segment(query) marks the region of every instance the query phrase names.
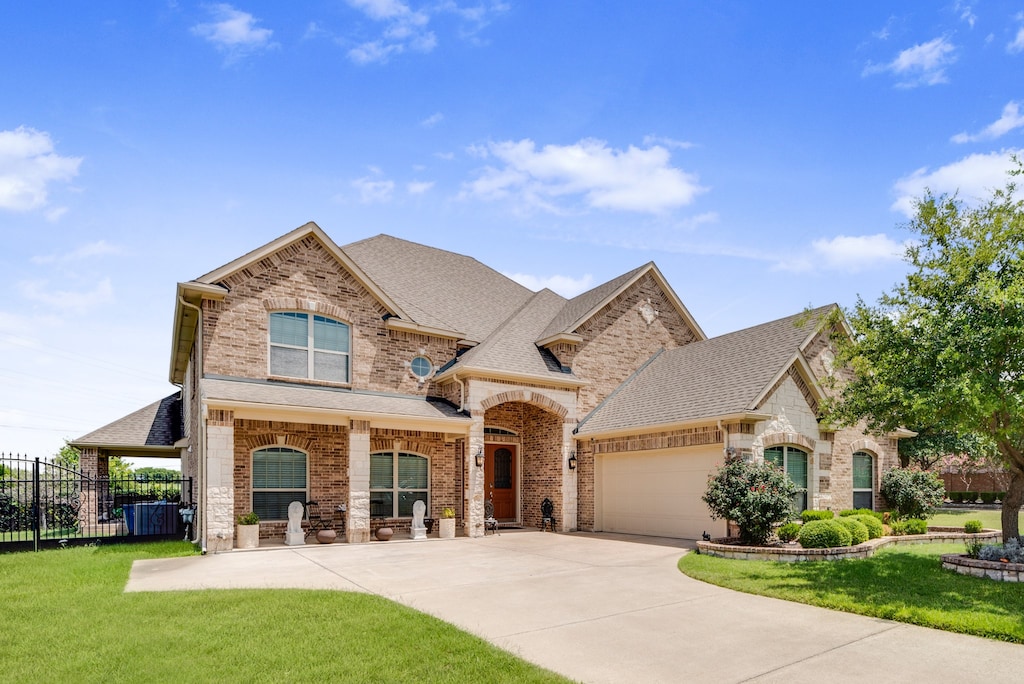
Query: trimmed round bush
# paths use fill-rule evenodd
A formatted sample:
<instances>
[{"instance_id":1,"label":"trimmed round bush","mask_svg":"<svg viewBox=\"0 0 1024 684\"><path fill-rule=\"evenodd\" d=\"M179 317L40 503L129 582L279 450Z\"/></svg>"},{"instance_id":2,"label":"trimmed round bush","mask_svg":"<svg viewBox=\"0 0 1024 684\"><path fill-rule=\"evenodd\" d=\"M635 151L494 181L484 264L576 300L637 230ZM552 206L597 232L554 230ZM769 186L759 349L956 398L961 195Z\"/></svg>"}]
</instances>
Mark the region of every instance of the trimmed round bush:
<instances>
[{"instance_id":1,"label":"trimmed round bush","mask_svg":"<svg viewBox=\"0 0 1024 684\"><path fill-rule=\"evenodd\" d=\"M834 520L814 520L803 525L798 536L799 543L805 548L825 548L849 546L852 540L851 532L841 523Z\"/></svg>"},{"instance_id":2,"label":"trimmed round bush","mask_svg":"<svg viewBox=\"0 0 1024 684\"><path fill-rule=\"evenodd\" d=\"M806 510L800 513L803 522L805 523L816 520L826 520L834 518L834 513L829 510Z\"/></svg>"},{"instance_id":3,"label":"trimmed round bush","mask_svg":"<svg viewBox=\"0 0 1024 684\"><path fill-rule=\"evenodd\" d=\"M891 524L891 530L894 535L910 535L925 534L927 531L927 521L923 519L912 518L910 519L895 521Z\"/></svg>"},{"instance_id":4,"label":"trimmed round bush","mask_svg":"<svg viewBox=\"0 0 1024 684\"><path fill-rule=\"evenodd\" d=\"M746 462L740 457L731 457L716 471L709 476L707 488L702 499L708 506L712 518L732 520L739 526L741 541L746 544L758 546L766 544L776 525L792 518L793 497L800 490L784 472L770 463Z\"/></svg>"},{"instance_id":5,"label":"trimmed round bush","mask_svg":"<svg viewBox=\"0 0 1024 684\"><path fill-rule=\"evenodd\" d=\"M996 496L995 492L982 492L981 495L982 502L985 504L994 504Z\"/></svg>"},{"instance_id":6,"label":"trimmed round bush","mask_svg":"<svg viewBox=\"0 0 1024 684\"><path fill-rule=\"evenodd\" d=\"M864 508L858 509L846 509L840 512L838 516L844 517L848 516L865 515L875 517L879 522L883 522L883 513L874 511L875 510Z\"/></svg>"},{"instance_id":7,"label":"trimmed round bush","mask_svg":"<svg viewBox=\"0 0 1024 684\"><path fill-rule=\"evenodd\" d=\"M801 525L794 522L790 522L781 526L776 530L776 534L780 541L788 543L796 539L799 535L801 529Z\"/></svg>"},{"instance_id":8,"label":"trimmed round bush","mask_svg":"<svg viewBox=\"0 0 1024 684\"><path fill-rule=\"evenodd\" d=\"M857 545L868 540L869 536L869 531L866 525L852 516L839 517L835 520L849 530L851 535L851 545Z\"/></svg>"},{"instance_id":9,"label":"trimmed round bush","mask_svg":"<svg viewBox=\"0 0 1024 684\"><path fill-rule=\"evenodd\" d=\"M850 516L851 518L860 522L865 525L868 533L868 539L875 539L884 536L884 527L879 518L874 515L868 515L864 514L860 515Z\"/></svg>"},{"instance_id":10,"label":"trimmed round bush","mask_svg":"<svg viewBox=\"0 0 1024 684\"><path fill-rule=\"evenodd\" d=\"M982 522L979 520L967 520L964 525L964 529L965 533L974 534L981 532L982 528Z\"/></svg>"}]
</instances>

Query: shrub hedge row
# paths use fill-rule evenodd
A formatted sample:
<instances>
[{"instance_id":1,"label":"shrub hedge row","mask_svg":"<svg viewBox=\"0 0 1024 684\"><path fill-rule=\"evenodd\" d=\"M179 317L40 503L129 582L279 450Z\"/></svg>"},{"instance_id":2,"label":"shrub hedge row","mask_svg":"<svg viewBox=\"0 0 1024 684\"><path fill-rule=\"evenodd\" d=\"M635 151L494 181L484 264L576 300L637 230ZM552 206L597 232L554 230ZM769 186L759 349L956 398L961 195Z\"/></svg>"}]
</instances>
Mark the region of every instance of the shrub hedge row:
<instances>
[{"instance_id":1,"label":"shrub hedge row","mask_svg":"<svg viewBox=\"0 0 1024 684\"><path fill-rule=\"evenodd\" d=\"M986 492L950 491L945 494L953 503L975 503L979 498L983 504L993 504L997 500L1002 501L1005 497L1005 492Z\"/></svg>"}]
</instances>

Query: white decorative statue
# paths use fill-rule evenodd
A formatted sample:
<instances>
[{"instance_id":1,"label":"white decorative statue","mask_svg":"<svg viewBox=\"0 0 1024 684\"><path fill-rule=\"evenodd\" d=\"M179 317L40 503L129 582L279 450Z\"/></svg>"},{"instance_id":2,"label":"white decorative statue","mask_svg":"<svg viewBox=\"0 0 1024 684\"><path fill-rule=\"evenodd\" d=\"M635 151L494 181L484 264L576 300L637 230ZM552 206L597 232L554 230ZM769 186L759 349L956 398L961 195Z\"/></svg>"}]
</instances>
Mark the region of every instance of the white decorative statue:
<instances>
[{"instance_id":1,"label":"white decorative statue","mask_svg":"<svg viewBox=\"0 0 1024 684\"><path fill-rule=\"evenodd\" d=\"M427 539L426 528L424 522L425 508L425 503L421 500L417 500L413 506L413 516L411 532L411 538L415 540Z\"/></svg>"},{"instance_id":2,"label":"white decorative statue","mask_svg":"<svg viewBox=\"0 0 1024 684\"><path fill-rule=\"evenodd\" d=\"M286 545L305 545L305 536L301 526L301 522L304 511L304 506L302 502L298 501L294 501L289 504L288 511L288 524L285 541Z\"/></svg>"}]
</instances>

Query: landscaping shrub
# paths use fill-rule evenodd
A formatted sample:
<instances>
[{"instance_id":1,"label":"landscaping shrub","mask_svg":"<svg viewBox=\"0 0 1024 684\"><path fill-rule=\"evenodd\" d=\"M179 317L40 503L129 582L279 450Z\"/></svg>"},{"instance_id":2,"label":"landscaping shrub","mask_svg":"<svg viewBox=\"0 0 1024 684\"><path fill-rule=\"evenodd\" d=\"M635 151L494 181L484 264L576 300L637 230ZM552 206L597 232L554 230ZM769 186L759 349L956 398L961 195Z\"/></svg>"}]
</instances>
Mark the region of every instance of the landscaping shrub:
<instances>
[{"instance_id":1,"label":"landscaping shrub","mask_svg":"<svg viewBox=\"0 0 1024 684\"><path fill-rule=\"evenodd\" d=\"M883 513L874 511L875 510L864 508L858 509L845 509L839 513L840 517L859 515L866 515L874 517L881 523L883 520Z\"/></svg>"},{"instance_id":2,"label":"landscaping shrub","mask_svg":"<svg viewBox=\"0 0 1024 684\"><path fill-rule=\"evenodd\" d=\"M867 541L869 537L869 532L867 527L860 521L851 516L837 518L836 520L850 531L851 535L851 545L856 545Z\"/></svg>"},{"instance_id":3,"label":"landscaping shrub","mask_svg":"<svg viewBox=\"0 0 1024 684\"><path fill-rule=\"evenodd\" d=\"M881 537L884 535L884 527L881 521L873 515L861 514L863 515L850 516L854 519L864 524L868 532L868 538L873 539Z\"/></svg>"},{"instance_id":4,"label":"landscaping shrub","mask_svg":"<svg viewBox=\"0 0 1024 684\"><path fill-rule=\"evenodd\" d=\"M810 521L802 526L798 539L803 548L825 548L849 546L852 540L851 532L842 524L838 520L822 520Z\"/></svg>"},{"instance_id":5,"label":"landscaping shrub","mask_svg":"<svg viewBox=\"0 0 1024 684\"><path fill-rule=\"evenodd\" d=\"M1001 501L1005 500L1006 494L1005 490L1004 492L997 492L995 493L996 497L996 500Z\"/></svg>"},{"instance_id":6,"label":"landscaping shrub","mask_svg":"<svg viewBox=\"0 0 1024 684\"><path fill-rule=\"evenodd\" d=\"M799 535L801 528L800 524L794 522L790 522L781 526L776 530L776 534L780 541L788 543L796 539Z\"/></svg>"},{"instance_id":7,"label":"landscaping shrub","mask_svg":"<svg viewBox=\"0 0 1024 684\"><path fill-rule=\"evenodd\" d=\"M995 502L996 496L995 492L984 492L980 494L983 504L992 504Z\"/></svg>"},{"instance_id":8,"label":"landscaping shrub","mask_svg":"<svg viewBox=\"0 0 1024 684\"><path fill-rule=\"evenodd\" d=\"M741 541L747 544L764 545L773 532L775 525L788 520L792 515L793 498L801 489L780 469L769 463L746 462L740 457L731 457L718 470L709 476L707 489L701 499L708 505L712 518L732 520L739 526Z\"/></svg>"},{"instance_id":9,"label":"landscaping shrub","mask_svg":"<svg viewBox=\"0 0 1024 684\"><path fill-rule=\"evenodd\" d=\"M1024 563L1024 546L1018 538L1012 538L1004 544L986 545L981 547L977 554L977 558L981 560L996 561L1005 561L1013 563Z\"/></svg>"},{"instance_id":10,"label":"landscaping shrub","mask_svg":"<svg viewBox=\"0 0 1024 684\"><path fill-rule=\"evenodd\" d=\"M801 520L805 523L816 520L826 520L834 518L834 512L827 510L806 510L800 513Z\"/></svg>"},{"instance_id":11,"label":"landscaping shrub","mask_svg":"<svg viewBox=\"0 0 1024 684\"><path fill-rule=\"evenodd\" d=\"M969 520L964 523L964 529L965 533L974 534L979 533L982 529L982 522L978 520Z\"/></svg>"},{"instance_id":12,"label":"landscaping shrub","mask_svg":"<svg viewBox=\"0 0 1024 684\"><path fill-rule=\"evenodd\" d=\"M942 503L945 489L941 479L937 475L919 470L897 468L886 472L882 479L880 492L894 510L894 517L898 519L917 518L926 518L933 514L935 509Z\"/></svg>"},{"instance_id":13,"label":"landscaping shrub","mask_svg":"<svg viewBox=\"0 0 1024 684\"><path fill-rule=\"evenodd\" d=\"M893 535L910 535L925 534L927 531L927 521L922 519L914 518L894 521L890 525Z\"/></svg>"}]
</instances>

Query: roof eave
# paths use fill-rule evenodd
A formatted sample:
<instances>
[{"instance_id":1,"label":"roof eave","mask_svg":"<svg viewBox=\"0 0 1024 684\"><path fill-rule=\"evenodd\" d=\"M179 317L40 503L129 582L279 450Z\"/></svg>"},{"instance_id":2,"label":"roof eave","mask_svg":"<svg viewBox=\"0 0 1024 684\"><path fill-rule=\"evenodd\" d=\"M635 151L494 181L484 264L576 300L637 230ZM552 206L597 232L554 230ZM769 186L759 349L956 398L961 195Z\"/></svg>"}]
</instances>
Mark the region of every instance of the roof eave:
<instances>
[{"instance_id":1,"label":"roof eave","mask_svg":"<svg viewBox=\"0 0 1024 684\"><path fill-rule=\"evenodd\" d=\"M577 439L604 439L639 434L645 434L682 429L703 425L712 425L722 422L758 422L772 419L771 415L753 411L743 411L711 416L675 421L645 425L637 425L625 428L589 431L585 427L575 435Z\"/></svg>"},{"instance_id":2,"label":"roof eave","mask_svg":"<svg viewBox=\"0 0 1024 684\"><path fill-rule=\"evenodd\" d=\"M535 345L542 347L547 347L554 344L560 343L579 344L583 342L583 338L580 334L561 332L544 338L537 341Z\"/></svg>"},{"instance_id":3,"label":"roof eave","mask_svg":"<svg viewBox=\"0 0 1024 684\"><path fill-rule=\"evenodd\" d=\"M220 300L228 294L228 290L220 285L191 281L177 284L175 307L172 332L169 380L172 384L180 385L183 381L195 339L199 318L191 309L183 304L183 300L201 309L203 299Z\"/></svg>"},{"instance_id":4,"label":"roof eave","mask_svg":"<svg viewBox=\"0 0 1024 684\"><path fill-rule=\"evenodd\" d=\"M465 333L427 326L422 325L409 321L393 317L389 317L385 324L388 329L450 339L458 341L464 341Z\"/></svg>"},{"instance_id":5,"label":"roof eave","mask_svg":"<svg viewBox=\"0 0 1024 684\"><path fill-rule=\"evenodd\" d=\"M549 374L545 375L513 372L473 366L461 366L457 364L443 373L433 376L432 381L441 382L454 379L457 375L463 380L472 378L522 381L529 382L536 382L573 388L587 386L592 383L573 376Z\"/></svg>"},{"instance_id":6,"label":"roof eave","mask_svg":"<svg viewBox=\"0 0 1024 684\"><path fill-rule=\"evenodd\" d=\"M455 416L445 417L412 416L385 412L302 406L287 404L255 402L242 400L209 398L205 403L205 409L224 409L233 411L236 417L255 419L268 419L283 420L289 422L306 422L311 419L324 424L344 425L353 420L368 420L374 427L439 432L461 433L466 431L471 422L468 417Z\"/></svg>"}]
</instances>

